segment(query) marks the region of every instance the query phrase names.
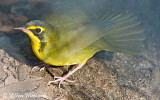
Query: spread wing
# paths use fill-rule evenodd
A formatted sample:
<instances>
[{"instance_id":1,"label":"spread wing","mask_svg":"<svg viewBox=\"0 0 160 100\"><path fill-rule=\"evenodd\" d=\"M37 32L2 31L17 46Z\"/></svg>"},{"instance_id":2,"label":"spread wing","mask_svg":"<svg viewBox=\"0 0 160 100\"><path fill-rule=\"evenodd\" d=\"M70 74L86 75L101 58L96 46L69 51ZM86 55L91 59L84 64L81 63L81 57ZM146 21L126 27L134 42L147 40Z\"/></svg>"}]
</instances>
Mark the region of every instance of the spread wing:
<instances>
[{"instance_id":1,"label":"spread wing","mask_svg":"<svg viewBox=\"0 0 160 100\"><path fill-rule=\"evenodd\" d=\"M64 49L65 55L67 51L68 52L75 52L80 51L86 48L88 48L92 50L103 50L119 52L131 54L135 55L138 53L142 46L144 38L143 30L140 26L140 22L134 17L130 14L122 14L112 13L103 8L103 9L92 9L92 7L88 8L82 4L86 3L83 0L80 4L80 2L76 0L60 0L58 5L54 6L54 10L53 12L54 14L49 17L47 17L46 21L52 25L56 26L60 30L60 34L59 41L56 42L58 46L57 47L57 51L62 52Z\"/></svg>"}]
</instances>

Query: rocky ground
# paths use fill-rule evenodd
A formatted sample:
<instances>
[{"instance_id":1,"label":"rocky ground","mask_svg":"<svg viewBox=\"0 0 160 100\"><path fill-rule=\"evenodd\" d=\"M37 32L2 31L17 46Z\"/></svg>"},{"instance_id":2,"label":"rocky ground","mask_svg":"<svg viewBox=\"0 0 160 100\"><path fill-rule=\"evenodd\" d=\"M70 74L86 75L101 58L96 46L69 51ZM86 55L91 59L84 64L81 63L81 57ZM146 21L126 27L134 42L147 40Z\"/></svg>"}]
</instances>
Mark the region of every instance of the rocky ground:
<instances>
[{"instance_id":1,"label":"rocky ground","mask_svg":"<svg viewBox=\"0 0 160 100\"><path fill-rule=\"evenodd\" d=\"M145 49L143 52L142 56L137 56L135 57L124 54L118 53L113 53L102 51L96 54L95 56L88 60L87 64L82 68L68 78L76 81L73 83L63 83L62 88L58 88L58 84L52 84L49 86L47 86L47 82L53 80L53 76L61 76L68 71L68 67L56 67L52 66L44 70L40 71L37 69L31 70L32 67L39 64L40 61L35 57L31 49L30 40L27 35L22 32L15 31L13 28L17 26L22 26L28 21L33 19L37 19L42 16L42 12L48 11L48 6L51 0L46 0L44 3L44 0L0 0L0 100L160 100L160 52L159 54L160 46L159 33L158 28L160 20L160 15L157 15L160 9L158 6L160 3L158 0L147 0L143 1L131 0L120 0L114 1L108 0L106 5L116 10L120 10L127 12L131 12L138 16L142 22L142 26L144 27L146 36L147 38L145 42Z\"/></svg>"}]
</instances>

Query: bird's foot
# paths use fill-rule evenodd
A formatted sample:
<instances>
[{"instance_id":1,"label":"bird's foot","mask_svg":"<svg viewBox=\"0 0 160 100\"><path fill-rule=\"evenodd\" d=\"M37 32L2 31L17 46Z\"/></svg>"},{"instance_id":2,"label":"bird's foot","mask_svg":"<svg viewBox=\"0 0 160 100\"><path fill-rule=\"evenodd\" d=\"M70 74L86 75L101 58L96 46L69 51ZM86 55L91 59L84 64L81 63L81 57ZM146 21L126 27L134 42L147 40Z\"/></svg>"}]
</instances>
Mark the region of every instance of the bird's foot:
<instances>
[{"instance_id":1,"label":"bird's foot","mask_svg":"<svg viewBox=\"0 0 160 100\"><path fill-rule=\"evenodd\" d=\"M45 70L46 66L47 67L51 65L45 64L43 62L43 64L36 66L33 67L32 70L38 69L40 71Z\"/></svg>"},{"instance_id":2,"label":"bird's foot","mask_svg":"<svg viewBox=\"0 0 160 100\"><path fill-rule=\"evenodd\" d=\"M71 82L75 82L66 78L68 78L68 76L58 77L55 76L54 78L57 79L53 81L49 81L47 85L51 85L50 84L55 82L59 82L59 89L61 87L61 83L64 81Z\"/></svg>"},{"instance_id":3,"label":"bird's foot","mask_svg":"<svg viewBox=\"0 0 160 100\"><path fill-rule=\"evenodd\" d=\"M85 63L81 63L77 65L79 66L77 67L73 70L71 71L66 75L62 77L56 77L55 76L56 80L48 82L47 86L48 85L50 85L50 84L55 82L59 82L59 89L61 85L61 84L64 80L68 82L75 82L67 79L67 78L75 72L82 67Z\"/></svg>"}]
</instances>

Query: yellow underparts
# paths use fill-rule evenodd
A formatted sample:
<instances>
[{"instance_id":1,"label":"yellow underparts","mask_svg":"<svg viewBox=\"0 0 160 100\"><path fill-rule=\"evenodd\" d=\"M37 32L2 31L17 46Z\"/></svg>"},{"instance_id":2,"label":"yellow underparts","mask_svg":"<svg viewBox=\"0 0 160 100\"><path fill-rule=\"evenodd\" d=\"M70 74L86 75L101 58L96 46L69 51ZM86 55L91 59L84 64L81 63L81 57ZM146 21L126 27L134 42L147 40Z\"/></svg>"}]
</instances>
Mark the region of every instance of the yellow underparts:
<instances>
[{"instance_id":1,"label":"yellow underparts","mask_svg":"<svg viewBox=\"0 0 160 100\"><path fill-rule=\"evenodd\" d=\"M40 48L41 47L39 38L32 33L29 29L34 29L39 28L35 26L32 26L28 27L26 31L23 32L28 33L26 34L30 37L31 41L32 49L35 55L40 59L41 59L40 53L38 52ZM41 26L41 28L42 28L42 27Z\"/></svg>"},{"instance_id":2,"label":"yellow underparts","mask_svg":"<svg viewBox=\"0 0 160 100\"><path fill-rule=\"evenodd\" d=\"M37 42L33 40L31 40L32 49L35 55L41 60L41 55L39 51L40 47L41 47L39 42Z\"/></svg>"},{"instance_id":3,"label":"yellow underparts","mask_svg":"<svg viewBox=\"0 0 160 100\"><path fill-rule=\"evenodd\" d=\"M83 63L84 65L86 63L88 59L81 62Z\"/></svg>"},{"instance_id":4,"label":"yellow underparts","mask_svg":"<svg viewBox=\"0 0 160 100\"><path fill-rule=\"evenodd\" d=\"M28 34L28 35L31 39L31 41L32 49L34 53L37 57L38 58L42 61L48 64L58 66L71 65L79 63L85 63L84 64L86 63L88 59L84 60L81 62L80 61L80 60L78 57L77 60L69 61L67 63L67 60L61 60L61 61L55 58L49 57L45 58L45 54L44 56L45 53L41 52L39 52L39 50L41 46L39 38L36 36L30 31L28 30L32 29L36 29L39 28L43 31L46 30L42 27L38 26L31 26L26 29L29 31L23 31ZM75 59L74 57L71 59ZM68 58L68 60L70 59L72 58Z\"/></svg>"}]
</instances>

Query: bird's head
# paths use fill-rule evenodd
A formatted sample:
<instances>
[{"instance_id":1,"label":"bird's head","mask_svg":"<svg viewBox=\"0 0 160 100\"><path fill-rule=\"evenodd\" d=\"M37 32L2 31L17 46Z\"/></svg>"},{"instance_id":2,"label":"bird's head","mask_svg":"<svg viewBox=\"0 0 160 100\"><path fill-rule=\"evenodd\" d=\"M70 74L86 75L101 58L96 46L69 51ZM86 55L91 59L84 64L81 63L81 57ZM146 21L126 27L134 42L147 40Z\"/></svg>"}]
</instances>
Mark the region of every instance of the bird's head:
<instances>
[{"instance_id":1,"label":"bird's head","mask_svg":"<svg viewBox=\"0 0 160 100\"><path fill-rule=\"evenodd\" d=\"M38 20L34 20L29 22L23 27L18 27L14 29L20 30L26 33L27 33L27 34L31 39L33 41L40 42L44 39L44 35L49 26L50 25L46 23L46 22Z\"/></svg>"}]
</instances>

